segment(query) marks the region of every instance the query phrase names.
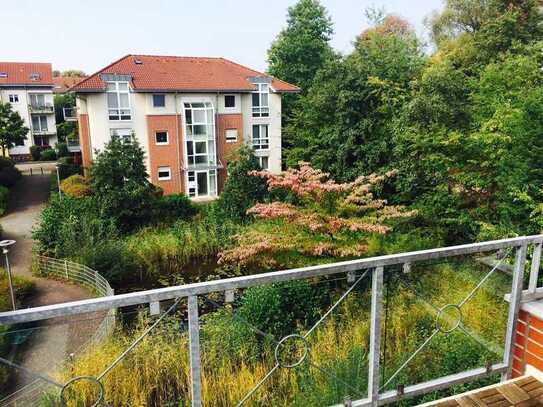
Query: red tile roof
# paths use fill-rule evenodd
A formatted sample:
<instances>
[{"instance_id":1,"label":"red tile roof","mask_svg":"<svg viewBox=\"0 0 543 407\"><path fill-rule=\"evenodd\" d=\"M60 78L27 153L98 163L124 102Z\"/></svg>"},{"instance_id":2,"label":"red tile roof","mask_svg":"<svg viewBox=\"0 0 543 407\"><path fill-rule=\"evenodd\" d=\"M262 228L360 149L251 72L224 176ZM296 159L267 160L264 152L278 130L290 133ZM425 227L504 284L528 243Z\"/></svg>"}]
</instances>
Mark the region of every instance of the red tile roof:
<instances>
[{"instance_id":1,"label":"red tile roof","mask_svg":"<svg viewBox=\"0 0 543 407\"><path fill-rule=\"evenodd\" d=\"M271 86L276 92L298 92L299 88L288 83L222 58L164 56L138 55L127 55L80 82L70 89L77 92L94 91L101 91L105 89L105 84L100 76L104 74L131 75L131 87L137 91L167 90L180 91L251 91L256 88L247 78L252 77L264 76L272 79Z\"/></svg>"},{"instance_id":2,"label":"red tile roof","mask_svg":"<svg viewBox=\"0 0 543 407\"><path fill-rule=\"evenodd\" d=\"M73 76L59 76L53 78L54 86L54 90L53 88L54 93L63 93L76 84L87 77Z\"/></svg>"},{"instance_id":3,"label":"red tile roof","mask_svg":"<svg viewBox=\"0 0 543 407\"><path fill-rule=\"evenodd\" d=\"M53 82L52 77L52 67L50 63L29 63L7 62L0 62L0 85L47 85L52 86Z\"/></svg>"}]
</instances>

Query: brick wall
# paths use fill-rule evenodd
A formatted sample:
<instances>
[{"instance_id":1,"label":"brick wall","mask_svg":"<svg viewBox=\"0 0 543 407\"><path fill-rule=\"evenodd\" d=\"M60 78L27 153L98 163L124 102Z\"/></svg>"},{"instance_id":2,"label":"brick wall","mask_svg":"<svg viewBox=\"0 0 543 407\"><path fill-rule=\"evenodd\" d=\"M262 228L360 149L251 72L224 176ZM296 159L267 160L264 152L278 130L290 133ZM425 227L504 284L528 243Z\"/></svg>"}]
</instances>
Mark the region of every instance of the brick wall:
<instances>
[{"instance_id":1,"label":"brick wall","mask_svg":"<svg viewBox=\"0 0 543 407\"><path fill-rule=\"evenodd\" d=\"M539 370L543 371L543 320L525 311L521 310L519 316L515 338L515 343L513 361L513 377L521 376L525 373L526 365L530 365Z\"/></svg>"},{"instance_id":2,"label":"brick wall","mask_svg":"<svg viewBox=\"0 0 543 407\"><path fill-rule=\"evenodd\" d=\"M89 126L89 121L88 114L78 114L78 126L82 165L86 175L90 167L92 159L92 154L90 141Z\"/></svg>"},{"instance_id":3,"label":"brick wall","mask_svg":"<svg viewBox=\"0 0 543 407\"><path fill-rule=\"evenodd\" d=\"M243 144L243 121L242 114L219 114L217 118L218 137L217 138L217 151L219 159L225 168L218 171L218 188L219 192L222 191L226 177L227 172L226 169L229 155ZM227 143L225 134L227 129L236 129L238 134L237 142L233 143Z\"/></svg>"},{"instance_id":4,"label":"brick wall","mask_svg":"<svg viewBox=\"0 0 543 407\"><path fill-rule=\"evenodd\" d=\"M178 115L148 115L147 118L149 152L150 170L150 177L152 183L162 188L165 194L171 194L184 192L184 182L180 157L182 158L184 153L182 141L182 134L181 117ZM158 168L163 166L170 167L171 173L171 179L166 181L158 181ZM158 131L168 131L168 145L156 145L155 134Z\"/></svg>"}]
</instances>

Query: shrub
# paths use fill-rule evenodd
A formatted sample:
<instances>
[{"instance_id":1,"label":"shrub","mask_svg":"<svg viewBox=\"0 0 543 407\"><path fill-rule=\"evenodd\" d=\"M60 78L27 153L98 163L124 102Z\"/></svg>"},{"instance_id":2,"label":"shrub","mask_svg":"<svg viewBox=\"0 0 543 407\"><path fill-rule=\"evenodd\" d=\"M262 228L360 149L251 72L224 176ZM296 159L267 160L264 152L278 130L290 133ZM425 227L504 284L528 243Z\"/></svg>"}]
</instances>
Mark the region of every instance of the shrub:
<instances>
[{"instance_id":1,"label":"shrub","mask_svg":"<svg viewBox=\"0 0 543 407\"><path fill-rule=\"evenodd\" d=\"M6 168L14 167L15 164L14 163L10 158L0 156L0 170L2 170Z\"/></svg>"},{"instance_id":2,"label":"shrub","mask_svg":"<svg viewBox=\"0 0 543 407\"><path fill-rule=\"evenodd\" d=\"M41 146L34 145L30 147L30 152L33 161L39 161L40 159L42 150L43 150Z\"/></svg>"},{"instance_id":3,"label":"shrub","mask_svg":"<svg viewBox=\"0 0 543 407\"><path fill-rule=\"evenodd\" d=\"M244 146L239 149L238 153L239 157L228 165L228 176L222 193L217 202L217 206L221 214L227 218L234 221L242 221L247 218L246 211L256 203L262 200L266 197L267 191L266 184L264 180L257 177L250 176L249 171L260 170L259 163L251 148Z\"/></svg>"},{"instance_id":4,"label":"shrub","mask_svg":"<svg viewBox=\"0 0 543 407\"><path fill-rule=\"evenodd\" d=\"M40 152L40 160L43 161L52 161L56 160L57 156L55 150L51 149L46 149Z\"/></svg>"},{"instance_id":5,"label":"shrub","mask_svg":"<svg viewBox=\"0 0 543 407\"><path fill-rule=\"evenodd\" d=\"M82 174L82 169L80 165L74 164L74 161L72 157L60 157L57 163L59 172L59 176L61 180L65 179L72 175L78 174Z\"/></svg>"},{"instance_id":6,"label":"shrub","mask_svg":"<svg viewBox=\"0 0 543 407\"><path fill-rule=\"evenodd\" d=\"M58 142L55 147L57 154L58 157L69 157L70 155L70 153L68 149L67 143L63 142Z\"/></svg>"},{"instance_id":7,"label":"shrub","mask_svg":"<svg viewBox=\"0 0 543 407\"><path fill-rule=\"evenodd\" d=\"M21 174L19 170L13 166L11 167L7 167L1 170L0 171L0 186L3 186L9 188L15 185L17 181L21 178Z\"/></svg>"},{"instance_id":8,"label":"shrub","mask_svg":"<svg viewBox=\"0 0 543 407\"><path fill-rule=\"evenodd\" d=\"M73 175L61 181L60 189L63 193L67 195L75 198L79 198L87 196L91 194L87 179L80 175Z\"/></svg>"},{"instance_id":9,"label":"shrub","mask_svg":"<svg viewBox=\"0 0 543 407\"><path fill-rule=\"evenodd\" d=\"M237 312L248 323L267 333L272 335L277 339L296 332L300 327L308 327L318 320L321 308L325 302L325 295L323 291L310 285L307 281L296 280L285 283L281 283L251 288L246 291L241 300L241 304Z\"/></svg>"},{"instance_id":10,"label":"shrub","mask_svg":"<svg viewBox=\"0 0 543 407\"><path fill-rule=\"evenodd\" d=\"M162 222L166 221L181 220L187 220L196 213L196 209L189 198L183 194L176 194L174 195L163 196L156 199L155 203L154 218Z\"/></svg>"},{"instance_id":11,"label":"shrub","mask_svg":"<svg viewBox=\"0 0 543 407\"><path fill-rule=\"evenodd\" d=\"M0 215L3 215L7 210L8 204L9 192L8 188L4 187L5 186L0 186Z\"/></svg>"}]
</instances>

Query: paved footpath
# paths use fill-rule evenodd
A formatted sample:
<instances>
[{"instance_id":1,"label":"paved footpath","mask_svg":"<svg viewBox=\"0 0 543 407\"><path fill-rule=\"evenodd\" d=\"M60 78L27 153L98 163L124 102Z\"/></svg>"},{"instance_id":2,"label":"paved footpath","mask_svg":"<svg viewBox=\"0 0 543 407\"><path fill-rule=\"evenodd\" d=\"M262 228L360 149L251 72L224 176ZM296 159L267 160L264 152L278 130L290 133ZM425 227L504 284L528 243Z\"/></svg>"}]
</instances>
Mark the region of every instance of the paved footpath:
<instances>
[{"instance_id":1,"label":"paved footpath","mask_svg":"<svg viewBox=\"0 0 543 407\"><path fill-rule=\"evenodd\" d=\"M48 175L25 175L12 191L7 215L0 219L0 223L3 229L2 239L13 239L17 241L10 251L10 261L13 273L33 280L36 285L37 292L30 304L23 304L24 307L45 305L89 298L89 292L75 285L33 276L30 270L33 243L31 233L49 196L50 183ZM32 335L29 342L24 347L22 358L22 366L37 372L45 373L81 346L93 331L100 321L92 320L77 324L72 320L56 320L43 323ZM17 387L30 383L35 379L20 374Z\"/></svg>"}]
</instances>

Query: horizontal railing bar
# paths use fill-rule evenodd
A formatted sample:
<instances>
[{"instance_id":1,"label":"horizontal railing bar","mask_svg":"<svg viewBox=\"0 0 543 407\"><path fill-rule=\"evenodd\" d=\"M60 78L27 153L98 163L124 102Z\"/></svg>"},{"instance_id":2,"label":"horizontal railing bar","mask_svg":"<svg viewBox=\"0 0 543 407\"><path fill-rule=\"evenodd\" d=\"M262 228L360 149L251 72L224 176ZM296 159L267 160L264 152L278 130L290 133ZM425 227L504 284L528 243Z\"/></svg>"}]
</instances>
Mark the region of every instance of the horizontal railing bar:
<instances>
[{"instance_id":1,"label":"horizontal railing bar","mask_svg":"<svg viewBox=\"0 0 543 407\"><path fill-rule=\"evenodd\" d=\"M519 246L523 244L543 242L543 235L530 236L432 249L360 259L307 267L232 278L149 290L118 295L51 305L0 313L0 324L7 324L36 321L54 317L65 316L136 305L188 296L208 294L214 292L244 288L255 286L308 278L401 264L447 257L458 256Z\"/></svg>"},{"instance_id":2,"label":"horizontal railing bar","mask_svg":"<svg viewBox=\"0 0 543 407\"><path fill-rule=\"evenodd\" d=\"M507 366L503 363L498 363L493 365L488 370L486 367L478 368L450 375L414 385L406 386L402 395L395 390L390 391L380 394L379 399L379 404L382 405L408 398L413 397L446 388L456 384L460 384L487 377L494 374L500 374L507 371ZM371 406L370 399L362 399L352 402L352 407L362 407ZM338 405L333 407L339 407L344 405Z\"/></svg>"}]
</instances>

